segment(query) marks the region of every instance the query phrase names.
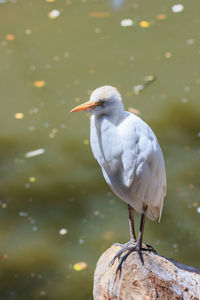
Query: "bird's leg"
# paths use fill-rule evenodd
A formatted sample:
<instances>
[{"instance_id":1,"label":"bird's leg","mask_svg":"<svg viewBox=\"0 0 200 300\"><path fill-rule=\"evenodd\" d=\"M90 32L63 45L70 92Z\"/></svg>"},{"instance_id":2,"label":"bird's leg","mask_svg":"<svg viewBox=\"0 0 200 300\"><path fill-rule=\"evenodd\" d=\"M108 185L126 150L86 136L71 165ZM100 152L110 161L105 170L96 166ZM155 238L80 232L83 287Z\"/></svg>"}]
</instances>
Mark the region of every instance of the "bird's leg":
<instances>
[{"instance_id":1,"label":"bird's leg","mask_svg":"<svg viewBox=\"0 0 200 300\"><path fill-rule=\"evenodd\" d=\"M134 210L128 203L129 220L130 234L131 240L124 244L116 243L114 245L123 247L120 249L111 261L110 264L111 266L114 263L117 258L119 259L123 253L129 250L130 245L131 245L136 241L136 237L134 225Z\"/></svg>"},{"instance_id":2,"label":"bird's leg","mask_svg":"<svg viewBox=\"0 0 200 300\"><path fill-rule=\"evenodd\" d=\"M138 239L136 245L129 247L127 253L126 253L122 256L119 259L119 264L117 268L116 273L118 273L118 271L121 273L122 266L124 262L127 258L132 252L137 251L142 265L144 265L144 261L142 253L142 250L144 250L144 248L142 248L142 243L144 228L146 215L148 206L146 205L147 206L143 206L143 212L141 216L141 219L139 233Z\"/></svg>"},{"instance_id":3,"label":"bird's leg","mask_svg":"<svg viewBox=\"0 0 200 300\"><path fill-rule=\"evenodd\" d=\"M130 234L131 240L136 241L136 237L134 223L134 209L128 204L129 220Z\"/></svg>"}]
</instances>

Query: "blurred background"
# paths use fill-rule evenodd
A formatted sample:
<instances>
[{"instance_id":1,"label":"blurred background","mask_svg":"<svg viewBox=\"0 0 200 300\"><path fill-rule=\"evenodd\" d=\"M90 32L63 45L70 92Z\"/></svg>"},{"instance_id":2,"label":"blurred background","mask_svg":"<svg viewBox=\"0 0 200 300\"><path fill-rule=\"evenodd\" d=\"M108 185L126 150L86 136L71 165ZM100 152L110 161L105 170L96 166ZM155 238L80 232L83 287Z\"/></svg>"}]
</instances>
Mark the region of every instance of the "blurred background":
<instances>
[{"instance_id":1,"label":"blurred background","mask_svg":"<svg viewBox=\"0 0 200 300\"><path fill-rule=\"evenodd\" d=\"M150 244L161 254L175 259L184 264L200 267L200 192L199 188L200 168L200 101L199 97L200 91L200 19L199 15L200 3L193 0L189 1L100 0L0 0L0 88L1 94L0 125L0 170L1 174L0 191L0 299L92 299L93 274L98 257L114 242L126 242L129 238L127 205L115 197L106 184L100 169L92 155L89 143L89 116L83 112L70 115L69 111L76 105L87 100L92 90L104 84L109 84L117 87L121 93L126 108L140 115L153 129L157 136L164 153L167 173L168 191L160 224L156 222L147 221L144 240ZM137 226L140 219L137 215Z\"/></svg>"}]
</instances>

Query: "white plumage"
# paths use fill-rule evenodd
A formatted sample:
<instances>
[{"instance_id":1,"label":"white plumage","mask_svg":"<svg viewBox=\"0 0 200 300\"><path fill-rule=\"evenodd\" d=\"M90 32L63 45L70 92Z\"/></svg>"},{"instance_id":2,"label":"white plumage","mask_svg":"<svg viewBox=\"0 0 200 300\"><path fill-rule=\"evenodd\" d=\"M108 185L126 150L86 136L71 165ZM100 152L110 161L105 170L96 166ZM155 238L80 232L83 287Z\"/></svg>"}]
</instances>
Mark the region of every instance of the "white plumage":
<instances>
[{"instance_id":1,"label":"white plumage","mask_svg":"<svg viewBox=\"0 0 200 300\"><path fill-rule=\"evenodd\" d=\"M104 86L97 89L91 94L90 101L76 107L72 111L86 110L92 113L90 121L91 125L90 130L90 140L92 151L101 168L106 181L114 193L122 200L127 203L139 213L143 215L145 207L148 207L145 214L152 220L160 219L162 211L164 198L166 194L166 177L165 166L162 152L156 137L150 127L141 119L137 116L124 110L120 95L116 88L109 86Z\"/></svg>"}]
</instances>

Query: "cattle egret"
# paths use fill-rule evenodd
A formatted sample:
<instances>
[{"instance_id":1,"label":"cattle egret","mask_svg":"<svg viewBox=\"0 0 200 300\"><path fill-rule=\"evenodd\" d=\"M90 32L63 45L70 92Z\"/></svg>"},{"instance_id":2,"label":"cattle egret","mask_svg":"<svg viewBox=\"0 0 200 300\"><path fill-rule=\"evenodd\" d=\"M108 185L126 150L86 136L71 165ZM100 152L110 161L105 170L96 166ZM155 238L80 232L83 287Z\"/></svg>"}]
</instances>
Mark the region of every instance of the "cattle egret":
<instances>
[{"instance_id":1,"label":"cattle egret","mask_svg":"<svg viewBox=\"0 0 200 300\"><path fill-rule=\"evenodd\" d=\"M111 262L113 263L117 257L119 261L117 271L121 269L123 263L131 252L137 251L143 265L144 263L142 251L155 251L152 247L148 245L143 246L142 242L145 220L146 216L153 220L160 220L162 212L164 198L166 194L166 175L163 154L155 135L149 126L141 119L137 116L129 112L125 111L120 94L117 89L111 86L103 86L93 91L89 101L74 108L70 112L75 112L83 110L91 113L90 124L90 140L92 151L102 170L105 180L115 195L128 204L130 231L131 238L129 242L123 245L121 249ZM134 211L138 212L141 216L140 228L137 240L134 225Z\"/></svg>"}]
</instances>

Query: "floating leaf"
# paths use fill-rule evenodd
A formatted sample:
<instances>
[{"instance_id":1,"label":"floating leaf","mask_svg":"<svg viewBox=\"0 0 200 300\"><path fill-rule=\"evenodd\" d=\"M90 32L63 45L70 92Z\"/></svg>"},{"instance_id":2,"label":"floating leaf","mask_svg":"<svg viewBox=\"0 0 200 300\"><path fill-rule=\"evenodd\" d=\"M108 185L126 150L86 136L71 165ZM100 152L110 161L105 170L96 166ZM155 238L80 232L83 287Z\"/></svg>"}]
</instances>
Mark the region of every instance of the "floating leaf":
<instances>
[{"instance_id":1,"label":"floating leaf","mask_svg":"<svg viewBox=\"0 0 200 300\"><path fill-rule=\"evenodd\" d=\"M28 28L26 30L25 28L25 33L26 35L30 35L32 32L32 30Z\"/></svg>"},{"instance_id":2,"label":"floating leaf","mask_svg":"<svg viewBox=\"0 0 200 300\"><path fill-rule=\"evenodd\" d=\"M90 12L89 15L90 17L95 18L106 18L110 16L110 13L106 12L98 12L92 11L94 12Z\"/></svg>"},{"instance_id":3,"label":"floating leaf","mask_svg":"<svg viewBox=\"0 0 200 300\"><path fill-rule=\"evenodd\" d=\"M143 28L148 28L150 25L151 24L147 21L142 21L138 24Z\"/></svg>"},{"instance_id":4,"label":"floating leaf","mask_svg":"<svg viewBox=\"0 0 200 300\"><path fill-rule=\"evenodd\" d=\"M19 112L15 114L15 118L18 119L23 119L24 118L24 114L20 112Z\"/></svg>"},{"instance_id":5,"label":"floating leaf","mask_svg":"<svg viewBox=\"0 0 200 300\"><path fill-rule=\"evenodd\" d=\"M5 38L7 41L11 41L15 40L15 36L12 34L7 34L5 37Z\"/></svg>"},{"instance_id":6,"label":"floating leaf","mask_svg":"<svg viewBox=\"0 0 200 300\"><path fill-rule=\"evenodd\" d=\"M171 58L172 55L171 52L166 52L165 55L166 58Z\"/></svg>"},{"instance_id":7,"label":"floating leaf","mask_svg":"<svg viewBox=\"0 0 200 300\"><path fill-rule=\"evenodd\" d=\"M155 17L159 20L164 20L168 17L164 14L159 14Z\"/></svg>"},{"instance_id":8,"label":"floating leaf","mask_svg":"<svg viewBox=\"0 0 200 300\"><path fill-rule=\"evenodd\" d=\"M139 115L140 115L140 111L134 108L130 107L129 109L128 107L128 111L134 114Z\"/></svg>"},{"instance_id":9,"label":"floating leaf","mask_svg":"<svg viewBox=\"0 0 200 300\"><path fill-rule=\"evenodd\" d=\"M87 268L88 264L87 266L87 263L83 262L79 262L75 264L74 263L73 269L76 271L81 271Z\"/></svg>"},{"instance_id":10,"label":"floating leaf","mask_svg":"<svg viewBox=\"0 0 200 300\"><path fill-rule=\"evenodd\" d=\"M29 182L35 182L36 180L36 178L32 176L33 177L29 177Z\"/></svg>"},{"instance_id":11,"label":"floating leaf","mask_svg":"<svg viewBox=\"0 0 200 300\"><path fill-rule=\"evenodd\" d=\"M43 80L38 80L34 82L34 86L38 88L41 88L45 86L46 84L47 83Z\"/></svg>"},{"instance_id":12,"label":"floating leaf","mask_svg":"<svg viewBox=\"0 0 200 300\"><path fill-rule=\"evenodd\" d=\"M47 2L51 2L49 3L54 2L57 0L44 0Z\"/></svg>"}]
</instances>

